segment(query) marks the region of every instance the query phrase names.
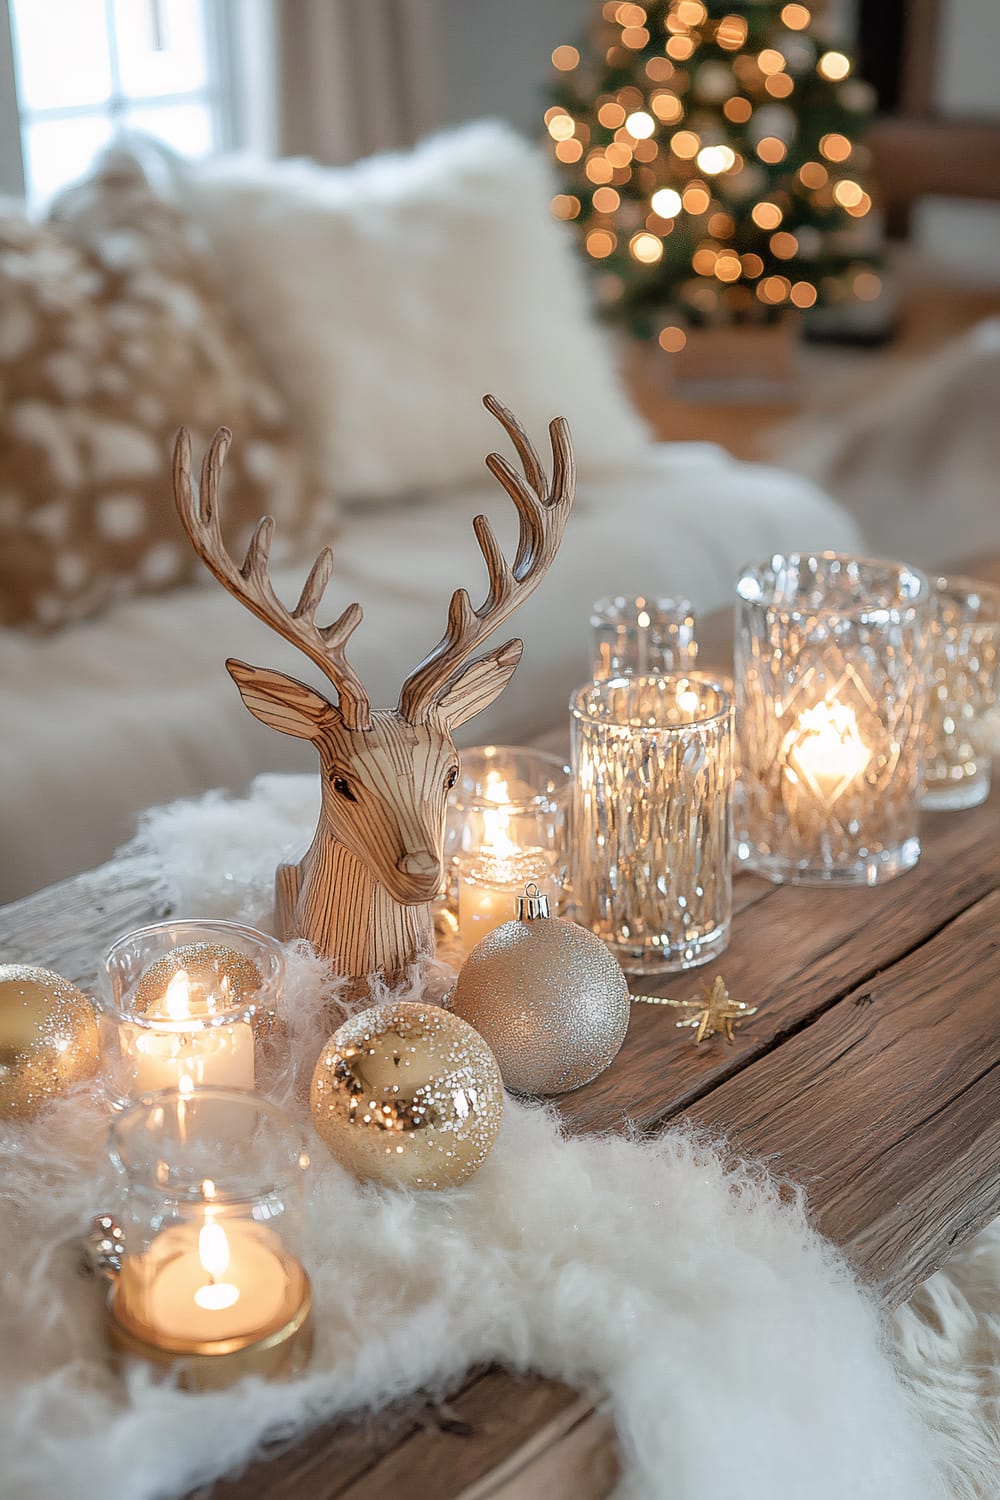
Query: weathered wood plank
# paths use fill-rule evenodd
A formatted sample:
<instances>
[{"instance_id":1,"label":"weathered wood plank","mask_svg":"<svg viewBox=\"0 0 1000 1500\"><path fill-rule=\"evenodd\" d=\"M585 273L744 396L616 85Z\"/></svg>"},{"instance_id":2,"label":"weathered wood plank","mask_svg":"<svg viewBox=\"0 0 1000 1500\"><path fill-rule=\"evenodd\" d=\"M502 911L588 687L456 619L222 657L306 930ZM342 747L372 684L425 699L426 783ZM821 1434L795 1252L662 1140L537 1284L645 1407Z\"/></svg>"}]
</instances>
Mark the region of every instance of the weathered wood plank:
<instances>
[{"instance_id":1,"label":"weathered wood plank","mask_svg":"<svg viewBox=\"0 0 1000 1500\"><path fill-rule=\"evenodd\" d=\"M888 1305L904 1300L919 1282L940 1266L951 1249L1000 1212L1000 891L994 891L950 922L937 935L851 993L806 1030L700 1102L687 1117L722 1128L740 1153L764 1155L805 1186L822 1231L842 1246Z\"/></svg>"}]
</instances>

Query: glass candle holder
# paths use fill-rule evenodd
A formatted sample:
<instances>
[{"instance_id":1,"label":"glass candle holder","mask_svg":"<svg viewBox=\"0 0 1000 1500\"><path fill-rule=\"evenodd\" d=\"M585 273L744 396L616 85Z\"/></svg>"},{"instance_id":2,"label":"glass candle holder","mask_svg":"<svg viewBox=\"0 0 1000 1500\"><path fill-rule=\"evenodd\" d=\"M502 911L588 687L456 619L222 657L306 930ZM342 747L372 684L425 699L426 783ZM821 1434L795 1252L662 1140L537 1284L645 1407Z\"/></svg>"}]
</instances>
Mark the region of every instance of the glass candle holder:
<instances>
[{"instance_id":1,"label":"glass candle holder","mask_svg":"<svg viewBox=\"0 0 1000 1500\"><path fill-rule=\"evenodd\" d=\"M699 674L671 676L633 676L592 683L575 694L570 703L575 794L572 881L578 919L606 941L627 974L640 976L676 971L707 963L727 946L731 915L731 799L733 779L733 708L731 696L716 682Z\"/></svg>"},{"instance_id":2,"label":"glass candle holder","mask_svg":"<svg viewBox=\"0 0 1000 1500\"><path fill-rule=\"evenodd\" d=\"M311 1286L299 1257L304 1205L304 1174L309 1162L303 1139L283 1111L269 1101L234 1090L202 1089L190 1095L170 1090L145 1097L117 1118L111 1129L110 1154L122 1181L122 1259L109 1296L108 1321L111 1344L120 1353L174 1368L182 1384L195 1389L219 1388L249 1373L282 1379L295 1373L308 1361L311 1345Z\"/></svg>"},{"instance_id":3,"label":"glass candle holder","mask_svg":"<svg viewBox=\"0 0 1000 1500\"><path fill-rule=\"evenodd\" d=\"M967 577L938 577L931 594L931 640L933 661L927 733L927 754L922 805L929 809L958 809L976 806L989 796L994 739L992 719L997 709L1000 680L1000 589Z\"/></svg>"},{"instance_id":4,"label":"glass candle holder","mask_svg":"<svg viewBox=\"0 0 1000 1500\"><path fill-rule=\"evenodd\" d=\"M615 596L601 599L594 604L591 616L593 639L593 680L603 680L624 675L663 675L689 672L694 668L697 654L694 611L690 602L682 598L637 596L630 598Z\"/></svg>"},{"instance_id":5,"label":"glass candle holder","mask_svg":"<svg viewBox=\"0 0 1000 1500\"><path fill-rule=\"evenodd\" d=\"M740 774L736 798L737 853L747 866L770 879L805 883L878 884L911 868L919 857L918 821L923 769L929 660L928 585L925 576L904 564L824 554L776 556L739 577L735 675Z\"/></svg>"},{"instance_id":6,"label":"glass candle holder","mask_svg":"<svg viewBox=\"0 0 1000 1500\"><path fill-rule=\"evenodd\" d=\"M447 900L458 921L463 945L470 948L489 931L510 919L526 883L534 881L550 895L553 909L560 911L567 880L568 831L572 786L570 769L559 756L528 748L490 745L463 751L460 777L448 801L445 837L445 861L450 877Z\"/></svg>"},{"instance_id":7,"label":"glass candle holder","mask_svg":"<svg viewBox=\"0 0 1000 1500\"><path fill-rule=\"evenodd\" d=\"M255 1035L271 1029L285 971L283 949L273 938L237 923L178 921L155 924L124 936L113 945L105 958L105 988L99 1018L102 1070L107 1097L114 1108L123 1108L141 1095L164 1088L215 1086L254 1088Z\"/></svg>"}]
</instances>

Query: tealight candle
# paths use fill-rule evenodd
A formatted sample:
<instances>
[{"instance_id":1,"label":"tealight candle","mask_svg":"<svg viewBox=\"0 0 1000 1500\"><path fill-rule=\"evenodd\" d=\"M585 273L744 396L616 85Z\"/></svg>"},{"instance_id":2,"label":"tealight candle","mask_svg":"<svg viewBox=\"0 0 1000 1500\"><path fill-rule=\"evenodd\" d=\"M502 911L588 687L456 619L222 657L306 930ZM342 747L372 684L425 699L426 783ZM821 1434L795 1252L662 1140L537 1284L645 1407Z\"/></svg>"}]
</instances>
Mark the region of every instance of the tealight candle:
<instances>
[{"instance_id":1,"label":"tealight candle","mask_svg":"<svg viewBox=\"0 0 1000 1500\"><path fill-rule=\"evenodd\" d=\"M803 710L784 748L788 767L810 783L820 798L831 806L841 794L866 768L871 758L871 752L860 737L855 710L836 701L825 701L812 708Z\"/></svg>"},{"instance_id":2,"label":"tealight candle","mask_svg":"<svg viewBox=\"0 0 1000 1500\"><path fill-rule=\"evenodd\" d=\"M217 992L193 993L186 970L178 970L166 987L162 1001L147 1008L137 1021L121 1023L120 1046L132 1062L132 1089L136 1096L162 1089L178 1088L186 1078L194 1085L254 1089L254 1034L243 1007L229 1008L228 986L224 978Z\"/></svg>"},{"instance_id":3,"label":"tealight candle","mask_svg":"<svg viewBox=\"0 0 1000 1500\"><path fill-rule=\"evenodd\" d=\"M109 1334L118 1352L176 1368L182 1383L198 1388L222 1386L250 1372L278 1378L300 1369L309 1353L311 1298L309 1279L293 1248L300 1232L303 1173L309 1164L300 1135L276 1105L239 1091L207 1088L186 1093L177 1091L148 1096L119 1116L112 1130L111 1156L125 1179L121 1264L109 1298Z\"/></svg>"},{"instance_id":4,"label":"tealight candle","mask_svg":"<svg viewBox=\"0 0 1000 1500\"><path fill-rule=\"evenodd\" d=\"M509 836L511 816L507 780L492 771L486 779L485 794L491 805L482 810L483 847L457 857L458 883L458 922L463 945L469 950L485 935L509 920L517 899L530 880L548 888L554 877L554 859L548 851L538 846L519 847Z\"/></svg>"}]
</instances>

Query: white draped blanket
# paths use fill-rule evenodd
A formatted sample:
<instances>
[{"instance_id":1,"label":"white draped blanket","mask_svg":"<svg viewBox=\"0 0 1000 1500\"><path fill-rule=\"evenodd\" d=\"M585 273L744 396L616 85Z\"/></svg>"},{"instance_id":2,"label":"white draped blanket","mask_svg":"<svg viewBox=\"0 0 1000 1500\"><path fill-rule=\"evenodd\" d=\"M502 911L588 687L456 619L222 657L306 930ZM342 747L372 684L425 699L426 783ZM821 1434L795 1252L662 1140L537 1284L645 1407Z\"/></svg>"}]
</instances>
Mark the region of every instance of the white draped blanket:
<instances>
[{"instance_id":1,"label":"white draped blanket","mask_svg":"<svg viewBox=\"0 0 1000 1500\"><path fill-rule=\"evenodd\" d=\"M982 1401L990 1351L974 1308L957 1287L902 1316L911 1380L902 1375L887 1329L833 1248L811 1229L801 1197L784 1200L762 1168L731 1162L717 1145L674 1129L653 1142L606 1136L566 1139L548 1110L509 1101L500 1138L486 1165L459 1190L415 1196L356 1184L313 1137L306 1249L315 1292L317 1349L309 1372L286 1386L250 1381L228 1392L191 1396L138 1369L119 1379L105 1359L98 1289L77 1274L76 1238L92 1212L115 1201L104 1150L106 1117L94 1100L78 1095L28 1125L3 1124L0 1327L3 1440L0 1444L0 1494L7 1500L144 1500L175 1496L249 1458L265 1439L301 1430L332 1414L379 1406L420 1388L443 1391L474 1363L493 1361L562 1378L606 1402L617 1424L624 1458L623 1496L685 1500L925 1500L974 1495L991 1462ZM184 914L264 918L276 854L309 823L314 786L304 778L265 778L247 803L214 798L154 814L143 831ZM319 1046L341 1011L327 966L302 948L290 950L286 1006L291 1054L266 1061L263 1083L309 1128L304 1092ZM969 1348L979 1338L977 1379L953 1367L961 1342L947 1336L948 1307ZM979 1282L996 1276L995 1248L979 1251ZM955 1434L971 1452L963 1471Z\"/></svg>"}]
</instances>

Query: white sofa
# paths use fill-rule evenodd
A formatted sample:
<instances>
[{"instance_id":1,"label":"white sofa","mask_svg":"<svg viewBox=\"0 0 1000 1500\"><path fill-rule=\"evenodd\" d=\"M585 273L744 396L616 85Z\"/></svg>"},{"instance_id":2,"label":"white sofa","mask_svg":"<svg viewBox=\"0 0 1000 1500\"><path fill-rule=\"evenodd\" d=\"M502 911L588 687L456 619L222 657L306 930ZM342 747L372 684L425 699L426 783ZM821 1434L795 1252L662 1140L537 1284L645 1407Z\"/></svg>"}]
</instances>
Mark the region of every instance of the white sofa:
<instances>
[{"instance_id":1,"label":"white sofa","mask_svg":"<svg viewBox=\"0 0 1000 1500\"><path fill-rule=\"evenodd\" d=\"M0 666L5 720L1 737L0 900L10 900L100 862L133 832L137 814L148 805L222 786L239 792L261 770L306 770L315 763L310 746L262 727L246 712L223 664L227 655L281 667L321 684L311 665L261 625L210 579L205 585L120 603L102 616L42 640L0 631ZM514 681L492 709L466 727L465 742L520 742L562 720L571 690L588 676L590 604L602 593L684 592L702 612L726 603L740 563L782 549L857 548L856 524L808 482L773 469L737 463L714 446L677 444L652 446L629 470L581 485L560 555L543 585L505 629L525 638L525 652ZM487 475L481 490L448 493L419 504L380 507L348 516L329 593L331 613L356 596L367 612L350 649L376 704L393 704L406 671L439 639L451 590L463 583L474 593L485 573L470 527L474 513L486 509L509 541L512 505ZM290 600L301 577L275 577Z\"/></svg>"}]
</instances>

